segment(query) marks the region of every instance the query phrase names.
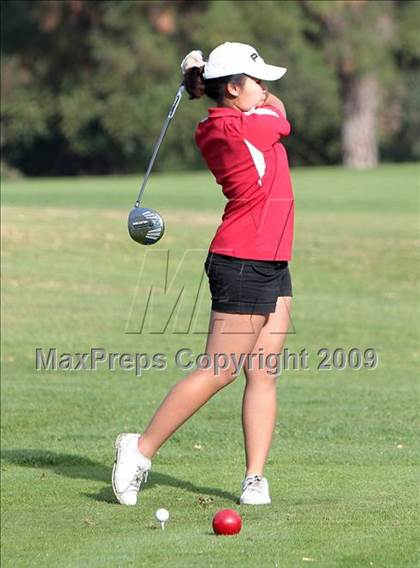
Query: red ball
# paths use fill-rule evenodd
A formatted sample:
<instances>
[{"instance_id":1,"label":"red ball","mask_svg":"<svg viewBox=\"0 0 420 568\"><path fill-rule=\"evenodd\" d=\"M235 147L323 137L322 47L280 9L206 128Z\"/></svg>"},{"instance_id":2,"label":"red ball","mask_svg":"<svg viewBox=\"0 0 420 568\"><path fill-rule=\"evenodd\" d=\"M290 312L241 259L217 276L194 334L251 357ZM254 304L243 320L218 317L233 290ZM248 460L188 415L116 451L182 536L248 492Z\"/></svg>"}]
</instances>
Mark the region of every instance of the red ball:
<instances>
[{"instance_id":1,"label":"red ball","mask_svg":"<svg viewBox=\"0 0 420 568\"><path fill-rule=\"evenodd\" d=\"M217 512L213 518L213 529L216 535L233 535L239 533L241 529L242 525L242 521L241 517L235 510L229 509L225 509Z\"/></svg>"}]
</instances>

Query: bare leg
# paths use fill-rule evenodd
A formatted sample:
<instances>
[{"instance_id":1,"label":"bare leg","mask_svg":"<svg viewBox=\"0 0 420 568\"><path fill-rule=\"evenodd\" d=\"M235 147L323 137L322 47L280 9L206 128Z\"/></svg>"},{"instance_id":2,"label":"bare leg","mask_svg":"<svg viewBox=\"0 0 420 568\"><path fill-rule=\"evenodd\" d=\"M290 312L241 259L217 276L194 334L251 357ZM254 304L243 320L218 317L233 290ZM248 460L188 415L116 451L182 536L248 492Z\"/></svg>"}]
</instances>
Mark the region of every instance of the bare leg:
<instances>
[{"instance_id":1,"label":"bare leg","mask_svg":"<svg viewBox=\"0 0 420 568\"><path fill-rule=\"evenodd\" d=\"M197 369L180 381L172 388L155 413L139 440L139 449L146 457L151 458L167 439L190 417L210 399L219 390L231 382L238 375L234 375L232 365L216 374L213 365L207 369ZM230 314L212 311L206 348L206 353L210 355L213 361L214 354L225 353L229 356L233 353L239 355L251 351L268 316L254 315Z\"/></svg>"},{"instance_id":2,"label":"bare leg","mask_svg":"<svg viewBox=\"0 0 420 568\"><path fill-rule=\"evenodd\" d=\"M275 364L269 360L269 366L260 368L256 358L251 369L245 364L246 385L244 392L242 410L242 420L245 444L246 462L246 474L262 475L264 467L269 451L276 422L277 404L276 396L277 378L269 372ZM289 315L291 307L291 297L281 297L277 300L276 311L269 315L268 321L263 327L252 351L257 354L262 353L265 361L266 356L270 353L280 354L284 345L289 322Z\"/></svg>"}]
</instances>

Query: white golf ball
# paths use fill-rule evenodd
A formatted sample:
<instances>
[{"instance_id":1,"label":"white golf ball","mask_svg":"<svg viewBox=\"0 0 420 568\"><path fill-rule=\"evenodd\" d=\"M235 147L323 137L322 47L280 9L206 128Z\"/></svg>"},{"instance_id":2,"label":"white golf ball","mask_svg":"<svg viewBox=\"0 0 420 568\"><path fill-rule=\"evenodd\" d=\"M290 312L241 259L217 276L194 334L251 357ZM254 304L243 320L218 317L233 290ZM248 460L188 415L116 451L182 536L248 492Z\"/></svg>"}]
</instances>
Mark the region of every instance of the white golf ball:
<instances>
[{"instance_id":1,"label":"white golf ball","mask_svg":"<svg viewBox=\"0 0 420 568\"><path fill-rule=\"evenodd\" d=\"M155 516L158 521L160 522L164 522L168 521L169 517L169 511L164 508L160 508L155 512Z\"/></svg>"}]
</instances>

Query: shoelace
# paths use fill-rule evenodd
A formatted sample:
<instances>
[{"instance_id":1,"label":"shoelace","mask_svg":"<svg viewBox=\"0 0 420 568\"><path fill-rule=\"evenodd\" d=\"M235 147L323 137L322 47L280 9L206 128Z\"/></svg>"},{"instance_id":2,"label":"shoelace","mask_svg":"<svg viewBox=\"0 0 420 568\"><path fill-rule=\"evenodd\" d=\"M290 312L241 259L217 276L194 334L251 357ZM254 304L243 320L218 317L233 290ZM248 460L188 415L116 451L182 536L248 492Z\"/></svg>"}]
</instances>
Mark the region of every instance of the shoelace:
<instances>
[{"instance_id":1,"label":"shoelace","mask_svg":"<svg viewBox=\"0 0 420 568\"><path fill-rule=\"evenodd\" d=\"M142 481L144 480L144 483L146 483L148 478L148 470L144 470L141 466L138 466L134 477L129 486L132 487L137 491L139 490Z\"/></svg>"},{"instance_id":2,"label":"shoelace","mask_svg":"<svg viewBox=\"0 0 420 568\"><path fill-rule=\"evenodd\" d=\"M244 491L249 489L252 490L261 491L262 489L262 477L257 475L251 477L246 479Z\"/></svg>"}]
</instances>

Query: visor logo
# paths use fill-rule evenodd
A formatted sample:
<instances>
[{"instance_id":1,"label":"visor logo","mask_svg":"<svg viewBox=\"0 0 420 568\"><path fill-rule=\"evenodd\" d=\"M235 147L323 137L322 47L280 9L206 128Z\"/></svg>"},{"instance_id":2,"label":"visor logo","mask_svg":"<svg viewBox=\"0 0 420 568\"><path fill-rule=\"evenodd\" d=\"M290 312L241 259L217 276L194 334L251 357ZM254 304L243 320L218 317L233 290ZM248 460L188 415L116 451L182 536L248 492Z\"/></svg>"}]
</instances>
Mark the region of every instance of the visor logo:
<instances>
[{"instance_id":1,"label":"visor logo","mask_svg":"<svg viewBox=\"0 0 420 568\"><path fill-rule=\"evenodd\" d=\"M258 58L259 57L257 53L255 51L254 53L250 55L251 58L251 60L252 58L255 63Z\"/></svg>"}]
</instances>

